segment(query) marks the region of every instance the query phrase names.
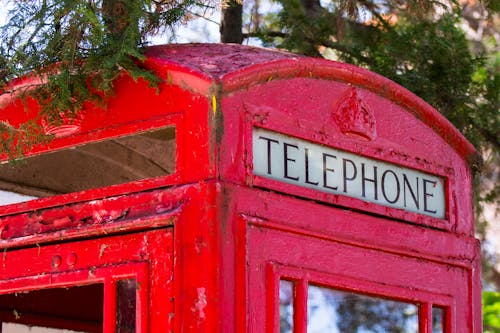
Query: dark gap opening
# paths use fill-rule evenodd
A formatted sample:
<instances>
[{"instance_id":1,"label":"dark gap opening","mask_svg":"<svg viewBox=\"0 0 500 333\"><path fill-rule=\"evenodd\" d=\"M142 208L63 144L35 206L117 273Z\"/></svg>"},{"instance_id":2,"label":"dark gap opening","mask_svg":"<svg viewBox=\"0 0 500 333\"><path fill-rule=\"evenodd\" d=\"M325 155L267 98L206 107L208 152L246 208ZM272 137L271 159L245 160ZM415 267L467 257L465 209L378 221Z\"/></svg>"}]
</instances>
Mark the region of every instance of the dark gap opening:
<instances>
[{"instance_id":1,"label":"dark gap opening","mask_svg":"<svg viewBox=\"0 0 500 333\"><path fill-rule=\"evenodd\" d=\"M0 190L27 196L0 200L0 205L31 200L37 198L82 191L151 178L165 176L175 172L175 162L176 151L175 138L176 134L173 126L150 131L86 144L26 158L22 160L0 164Z\"/></svg>"},{"instance_id":2,"label":"dark gap opening","mask_svg":"<svg viewBox=\"0 0 500 333\"><path fill-rule=\"evenodd\" d=\"M103 303L104 291L103 284L89 284L91 285L75 286L63 288L55 288L26 291L9 294L0 295L0 320L2 324L2 333L15 333L26 327L31 327L31 333L47 332L40 328L52 328L51 332L57 333L64 329L80 332L102 332L103 314Z\"/></svg>"}]
</instances>

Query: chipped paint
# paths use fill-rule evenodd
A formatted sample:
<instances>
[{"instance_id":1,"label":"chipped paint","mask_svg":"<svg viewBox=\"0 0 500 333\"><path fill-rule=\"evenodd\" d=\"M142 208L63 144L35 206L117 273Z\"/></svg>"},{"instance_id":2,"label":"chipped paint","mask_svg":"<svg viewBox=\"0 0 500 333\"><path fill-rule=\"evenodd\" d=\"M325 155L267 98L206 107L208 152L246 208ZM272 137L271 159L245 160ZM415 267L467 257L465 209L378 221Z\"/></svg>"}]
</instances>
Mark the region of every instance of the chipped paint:
<instances>
[{"instance_id":1,"label":"chipped paint","mask_svg":"<svg viewBox=\"0 0 500 333\"><path fill-rule=\"evenodd\" d=\"M198 317L201 321L206 319L205 312L206 311L204 311L208 304L206 294L206 289L203 287L201 287L196 289L197 293L196 303L194 305L191 310L195 313L196 313Z\"/></svg>"},{"instance_id":2,"label":"chipped paint","mask_svg":"<svg viewBox=\"0 0 500 333\"><path fill-rule=\"evenodd\" d=\"M101 259L104 253L104 252L108 246L109 245L103 244L100 246L99 253L99 259Z\"/></svg>"},{"instance_id":3,"label":"chipped paint","mask_svg":"<svg viewBox=\"0 0 500 333\"><path fill-rule=\"evenodd\" d=\"M187 188L180 187L167 195L162 191L156 191L128 196L114 197L82 203L37 211L36 214L29 213L14 215L0 219L0 248L10 247L14 244L41 244L45 241L49 241L63 237L89 236L96 233L105 234L120 232L132 228L136 228L140 225L135 221L149 216L158 218L160 220L144 220L144 224L172 224L174 218L186 201Z\"/></svg>"}]
</instances>

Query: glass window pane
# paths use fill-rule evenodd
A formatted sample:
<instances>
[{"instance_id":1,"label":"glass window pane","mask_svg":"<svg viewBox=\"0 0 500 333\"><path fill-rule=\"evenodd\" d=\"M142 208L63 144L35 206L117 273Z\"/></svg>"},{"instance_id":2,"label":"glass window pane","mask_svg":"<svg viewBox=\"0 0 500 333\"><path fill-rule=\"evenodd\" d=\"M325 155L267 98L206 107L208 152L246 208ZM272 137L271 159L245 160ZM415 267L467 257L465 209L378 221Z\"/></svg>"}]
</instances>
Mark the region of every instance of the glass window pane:
<instances>
[{"instance_id":1,"label":"glass window pane","mask_svg":"<svg viewBox=\"0 0 500 333\"><path fill-rule=\"evenodd\" d=\"M136 324L136 294L137 284L135 279L119 280L117 286L117 332L128 333L135 332Z\"/></svg>"},{"instance_id":2,"label":"glass window pane","mask_svg":"<svg viewBox=\"0 0 500 333\"><path fill-rule=\"evenodd\" d=\"M280 280L279 300L280 300L279 310L280 316L280 333L293 333L293 303L294 287L294 283L289 281L284 280Z\"/></svg>"},{"instance_id":3,"label":"glass window pane","mask_svg":"<svg viewBox=\"0 0 500 333\"><path fill-rule=\"evenodd\" d=\"M443 308L436 307L432 307L432 333L443 333L443 328L444 316L445 312Z\"/></svg>"},{"instance_id":4,"label":"glass window pane","mask_svg":"<svg viewBox=\"0 0 500 333\"><path fill-rule=\"evenodd\" d=\"M308 303L307 308L308 314L307 333L370 333L418 333L418 309L416 305L412 304L383 299L334 290L327 288L309 285L308 290Z\"/></svg>"}]
</instances>

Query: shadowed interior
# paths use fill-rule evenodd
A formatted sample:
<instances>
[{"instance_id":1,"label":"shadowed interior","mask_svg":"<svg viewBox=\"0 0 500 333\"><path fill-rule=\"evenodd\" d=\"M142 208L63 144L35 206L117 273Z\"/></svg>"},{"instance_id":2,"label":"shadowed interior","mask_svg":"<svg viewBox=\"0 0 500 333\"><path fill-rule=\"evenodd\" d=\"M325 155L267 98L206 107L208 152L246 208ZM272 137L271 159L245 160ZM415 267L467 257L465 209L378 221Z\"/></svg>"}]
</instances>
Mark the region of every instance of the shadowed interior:
<instances>
[{"instance_id":1,"label":"shadowed interior","mask_svg":"<svg viewBox=\"0 0 500 333\"><path fill-rule=\"evenodd\" d=\"M66 288L56 288L36 290L25 292L21 292L10 294L0 295L0 321L27 325L31 326L48 327L88 332L101 332L103 319L103 303L104 291L103 284L89 284L91 285L77 286Z\"/></svg>"},{"instance_id":2,"label":"shadowed interior","mask_svg":"<svg viewBox=\"0 0 500 333\"><path fill-rule=\"evenodd\" d=\"M0 165L0 189L25 195L37 197L45 197L60 194L75 192L150 178L168 175L175 172L175 127L169 127L153 131L91 143L27 158L21 161L7 162Z\"/></svg>"}]
</instances>

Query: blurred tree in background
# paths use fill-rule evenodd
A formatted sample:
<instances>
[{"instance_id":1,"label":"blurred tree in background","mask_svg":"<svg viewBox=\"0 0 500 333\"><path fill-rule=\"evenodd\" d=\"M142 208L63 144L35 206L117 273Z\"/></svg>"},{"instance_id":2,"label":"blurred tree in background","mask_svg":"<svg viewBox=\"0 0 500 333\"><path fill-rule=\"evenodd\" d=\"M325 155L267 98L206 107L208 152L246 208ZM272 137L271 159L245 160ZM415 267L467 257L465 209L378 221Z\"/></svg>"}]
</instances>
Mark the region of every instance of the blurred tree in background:
<instances>
[{"instance_id":1,"label":"blurred tree in background","mask_svg":"<svg viewBox=\"0 0 500 333\"><path fill-rule=\"evenodd\" d=\"M500 293L496 292L492 292L485 291L483 294L483 333L496 333L500 332Z\"/></svg>"}]
</instances>

